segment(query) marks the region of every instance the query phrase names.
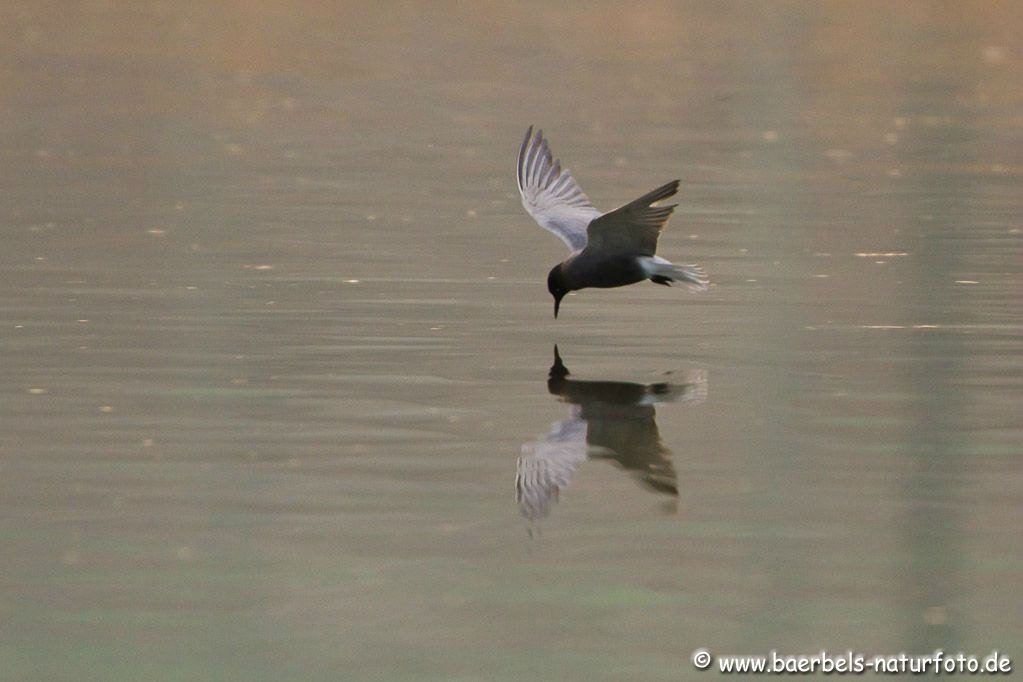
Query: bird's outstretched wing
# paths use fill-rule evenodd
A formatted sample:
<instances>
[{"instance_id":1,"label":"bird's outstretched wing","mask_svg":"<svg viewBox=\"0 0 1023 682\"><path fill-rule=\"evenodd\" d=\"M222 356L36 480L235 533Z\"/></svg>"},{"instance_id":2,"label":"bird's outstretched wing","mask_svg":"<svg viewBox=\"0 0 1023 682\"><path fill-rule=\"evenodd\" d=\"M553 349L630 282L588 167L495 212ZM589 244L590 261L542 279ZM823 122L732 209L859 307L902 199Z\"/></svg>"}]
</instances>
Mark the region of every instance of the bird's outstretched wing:
<instances>
[{"instance_id":1,"label":"bird's outstretched wing","mask_svg":"<svg viewBox=\"0 0 1023 682\"><path fill-rule=\"evenodd\" d=\"M574 251L579 251L587 245L587 225L600 214L580 188L568 169L562 169L559 160L554 160L548 144L540 129L533 135L533 127L529 126L519 152L517 166L517 180L523 206L539 225L558 236Z\"/></svg>"},{"instance_id":2,"label":"bird's outstretched wing","mask_svg":"<svg viewBox=\"0 0 1023 682\"><path fill-rule=\"evenodd\" d=\"M665 206L652 206L655 202L663 200L676 194L680 181L674 180L621 207L600 216L589 224L588 233L587 251L595 251L603 255L626 254L632 255L651 256L655 254L659 234L675 208L676 204Z\"/></svg>"}]
</instances>

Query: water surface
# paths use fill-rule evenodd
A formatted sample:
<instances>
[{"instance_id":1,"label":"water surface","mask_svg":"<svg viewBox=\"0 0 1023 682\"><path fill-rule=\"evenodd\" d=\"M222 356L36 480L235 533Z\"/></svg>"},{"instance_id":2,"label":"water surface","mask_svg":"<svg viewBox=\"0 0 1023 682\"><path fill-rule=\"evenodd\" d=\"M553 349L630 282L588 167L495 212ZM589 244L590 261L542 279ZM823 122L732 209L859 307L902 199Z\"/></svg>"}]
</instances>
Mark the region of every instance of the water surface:
<instances>
[{"instance_id":1,"label":"water surface","mask_svg":"<svg viewBox=\"0 0 1023 682\"><path fill-rule=\"evenodd\" d=\"M607 4L370 8L328 3L198 6L115 2L15 3L4 12L0 72L0 326L0 539L0 652L5 680L689 679L694 648L727 653L1002 651L1023 659L1021 505L1023 224L1022 11L1011 3L655 3L637 8ZM597 206L609 209L678 176L681 203L659 246L668 259L703 264L715 285L703 296L646 285L569 296L555 322L543 279L564 248L523 213L514 186L514 156L527 124L539 124ZM538 451L555 477L523 494L521 470ZM570 374L549 381L555 343Z\"/></svg>"}]
</instances>

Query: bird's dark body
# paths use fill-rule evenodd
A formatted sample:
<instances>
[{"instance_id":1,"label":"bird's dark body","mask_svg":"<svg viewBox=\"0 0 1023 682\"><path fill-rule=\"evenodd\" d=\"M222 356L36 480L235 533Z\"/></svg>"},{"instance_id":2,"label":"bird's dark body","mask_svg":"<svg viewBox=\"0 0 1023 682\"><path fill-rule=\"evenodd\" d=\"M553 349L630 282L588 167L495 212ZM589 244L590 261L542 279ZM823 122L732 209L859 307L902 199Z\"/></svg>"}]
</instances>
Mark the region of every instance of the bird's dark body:
<instances>
[{"instance_id":1,"label":"bird's dark body","mask_svg":"<svg viewBox=\"0 0 1023 682\"><path fill-rule=\"evenodd\" d=\"M591 257L584 252L563 263L562 268L566 282L572 290L591 287L602 288L611 288L629 285L648 279L648 274L643 267L639 257L634 255L622 255Z\"/></svg>"}]
</instances>

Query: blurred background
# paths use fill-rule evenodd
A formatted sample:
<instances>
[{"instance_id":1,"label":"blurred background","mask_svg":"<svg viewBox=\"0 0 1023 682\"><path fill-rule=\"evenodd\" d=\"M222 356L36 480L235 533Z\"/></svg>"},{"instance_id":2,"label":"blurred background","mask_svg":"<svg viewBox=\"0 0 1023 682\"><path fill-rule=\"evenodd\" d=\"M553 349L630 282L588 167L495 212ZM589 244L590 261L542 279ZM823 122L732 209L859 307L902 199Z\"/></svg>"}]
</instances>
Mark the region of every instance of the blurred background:
<instances>
[{"instance_id":1,"label":"blurred background","mask_svg":"<svg viewBox=\"0 0 1023 682\"><path fill-rule=\"evenodd\" d=\"M0 6L0 674L4 680L674 680L700 676L688 658L700 646L715 654L957 652L1023 657L1023 339L1019 306L1023 287L1023 4L1007 2L384 2L13 2ZM555 323L543 278L566 252L520 208L514 158L528 124L539 125L597 207L608 210L678 176L681 202L659 245L667 259L703 264L715 285L702 295L644 285L571 295ZM547 383L555 342L573 381Z\"/></svg>"}]
</instances>

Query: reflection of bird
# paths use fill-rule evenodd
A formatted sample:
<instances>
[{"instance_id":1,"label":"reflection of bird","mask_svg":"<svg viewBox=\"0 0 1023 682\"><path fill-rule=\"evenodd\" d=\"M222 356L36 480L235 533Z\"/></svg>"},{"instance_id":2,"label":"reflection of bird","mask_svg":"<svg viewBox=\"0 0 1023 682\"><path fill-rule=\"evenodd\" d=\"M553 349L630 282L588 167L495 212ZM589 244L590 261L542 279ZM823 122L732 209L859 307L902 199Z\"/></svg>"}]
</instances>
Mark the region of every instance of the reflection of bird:
<instances>
[{"instance_id":1,"label":"reflection of bird","mask_svg":"<svg viewBox=\"0 0 1023 682\"><path fill-rule=\"evenodd\" d=\"M707 396L706 372L701 370L687 372L684 384L663 383L645 384L609 381L587 381L568 379L569 374L555 345L554 360L548 379L548 391L571 404L571 416L554 424L552 430L540 439L524 444L517 464L516 497L522 513L532 521L548 515L561 490L566 487L579 464L590 457L611 460L627 471L633 472L644 486L654 491L674 496L678 494L677 475L671 461L671 452L662 444L655 418L654 404L660 402L702 402Z\"/></svg>"},{"instance_id":2,"label":"reflection of bird","mask_svg":"<svg viewBox=\"0 0 1023 682\"><path fill-rule=\"evenodd\" d=\"M603 214L593 206L567 169L561 170L560 161L554 160L547 141L539 129L534 136L530 125L520 149L517 165L517 180L523 206L538 224L560 237L572 251L570 256L551 270L548 276L548 289L554 300L554 314L557 318L561 300L568 292L589 287L611 288L647 280L668 286L674 281L683 282L691 292L705 289L708 281L705 272L697 265L677 265L655 255L659 235L676 205L654 207L653 204L676 194L680 180L674 180L613 211Z\"/></svg>"}]
</instances>

